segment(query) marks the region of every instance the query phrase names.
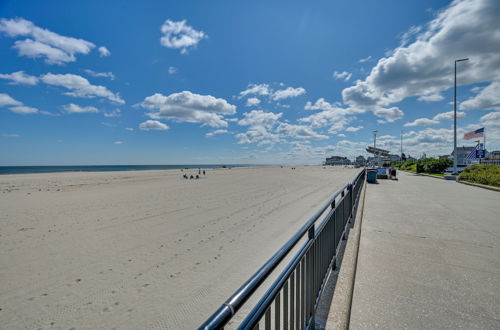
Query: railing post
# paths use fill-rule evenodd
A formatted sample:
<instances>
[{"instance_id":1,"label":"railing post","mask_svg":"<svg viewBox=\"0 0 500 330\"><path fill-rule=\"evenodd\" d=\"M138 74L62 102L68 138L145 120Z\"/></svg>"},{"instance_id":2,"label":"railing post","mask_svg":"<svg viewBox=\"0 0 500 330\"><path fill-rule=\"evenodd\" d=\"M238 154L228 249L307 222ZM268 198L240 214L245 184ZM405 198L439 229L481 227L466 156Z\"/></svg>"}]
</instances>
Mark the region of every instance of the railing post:
<instances>
[{"instance_id":1,"label":"railing post","mask_svg":"<svg viewBox=\"0 0 500 330\"><path fill-rule=\"evenodd\" d=\"M332 270L334 270L337 268L336 263L337 259L336 252L336 243L335 245L336 229L337 227L335 221L336 223L336 214L335 210L336 206L336 202L334 198L331 204L331 207L333 211L332 215L333 219L329 220L333 222L332 227L333 228L332 233L332 239L335 251L333 260L332 265Z\"/></svg>"},{"instance_id":2,"label":"railing post","mask_svg":"<svg viewBox=\"0 0 500 330\"><path fill-rule=\"evenodd\" d=\"M352 223L353 209L353 186L351 182L348 186L349 195L350 207L349 219L349 223Z\"/></svg>"}]
</instances>

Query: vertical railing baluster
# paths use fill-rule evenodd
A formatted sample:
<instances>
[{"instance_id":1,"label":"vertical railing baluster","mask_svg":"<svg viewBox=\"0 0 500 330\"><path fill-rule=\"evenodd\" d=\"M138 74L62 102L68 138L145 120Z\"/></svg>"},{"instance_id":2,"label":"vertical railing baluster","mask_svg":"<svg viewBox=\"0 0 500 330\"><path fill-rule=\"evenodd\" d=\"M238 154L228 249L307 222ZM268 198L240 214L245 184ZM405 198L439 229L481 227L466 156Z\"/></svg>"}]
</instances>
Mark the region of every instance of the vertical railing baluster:
<instances>
[{"instance_id":1,"label":"vertical railing baluster","mask_svg":"<svg viewBox=\"0 0 500 330\"><path fill-rule=\"evenodd\" d=\"M285 282L283 290L283 328L287 330L288 328L288 286L288 282L289 281Z\"/></svg>"},{"instance_id":2,"label":"vertical railing baluster","mask_svg":"<svg viewBox=\"0 0 500 330\"><path fill-rule=\"evenodd\" d=\"M295 297L294 292L295 284L294 279L295 281L295 271L291 273L290 288L290 329L294 329L295 320L294 315L295 315L294 311L295 307Z\"/></svg>"},{"instance_id":3,"label":"vertical railing baluster","mask_svg":"<svg viewBox=\"0 0 500 330\"><path fill-rule=\"evenodd\" d=\"M264 329L267 330L271 330L271 306L269 306L266 311L265 314L265 325Z\"/></svg>"},{"instance_id":4,"label":"vertical railing baluster","mask_svg":"<svg viewBox=\"0 0 500 330\"><path fill-rule=\"evenodd\" d=\"M300 317L300 307L301 309L300 302L300 271L301 267L300 262L299 262L296 269L296 301L295 306L296 306L295 310L296 322L296 328L297 330L301 330Z\"/></svg>"},{"instance_id":5,"label":"vertical railing baluster","mask_svg":"<svg viewBox=\"0 0 500 330\"><path fill-rule=\"evenodd\" d=\"M280 301L280 294L279 291L275 299L275 313L274 311L275 317L275 329L280 329L280 322L281 312L280 310L281 306Z\"/></svg>"}]
</instances>

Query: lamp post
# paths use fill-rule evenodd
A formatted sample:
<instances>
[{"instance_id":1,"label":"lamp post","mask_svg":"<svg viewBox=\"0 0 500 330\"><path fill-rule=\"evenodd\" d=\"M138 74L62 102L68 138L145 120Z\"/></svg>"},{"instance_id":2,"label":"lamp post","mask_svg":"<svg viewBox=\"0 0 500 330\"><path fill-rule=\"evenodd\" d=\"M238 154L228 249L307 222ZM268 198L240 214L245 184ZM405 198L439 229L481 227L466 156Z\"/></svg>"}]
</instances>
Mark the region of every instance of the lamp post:
<instances>
[{"instance_id":1,"label":"lamp post","mask_svg":"<svg viewBox=\"0 0 500 330\"><path fill-rule=\"evenodd\" d=\"M376 136L378 132L378 130L373 130L374 138L374 149L376 149ZM376 166L378 166L378 153L377 155L376 150L374 150L375 154L374 153L376 161Z\"/></svg>"},{"instance_id":2,"label":"lamp post","mask_svg":"<svg viewBox=\"0 0 500 330\"><path fill-rule=\"evenodd\" d=\"M453 164L454 166L454 175L458 174L457 167L458 158L457 151L457 103L456 99L457 95L457 62L460 62L469 60L469 58L461 58L463 59L458 59L454 61L454 150L453 148L454 158Z\"/></svg>"}]
</instances>

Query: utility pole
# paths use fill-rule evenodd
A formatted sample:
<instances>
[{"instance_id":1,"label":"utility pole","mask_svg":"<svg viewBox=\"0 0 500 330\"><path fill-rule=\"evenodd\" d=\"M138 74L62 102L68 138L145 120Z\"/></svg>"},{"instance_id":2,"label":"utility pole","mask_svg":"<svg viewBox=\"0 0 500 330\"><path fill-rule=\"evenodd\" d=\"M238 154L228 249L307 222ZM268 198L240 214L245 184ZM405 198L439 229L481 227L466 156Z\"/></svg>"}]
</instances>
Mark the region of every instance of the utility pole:
<instances>
[{"instance_id":1,"label":"utility pole","mask_svg":"<svg viewBox=\"0 0 500 330\"><path fill-rule=\"evenodd\" d=\"M458 158L457 151L457 100L456 102L457 96L457 62L460 62L470 60L467 58L461 58L463 59L458 59L454 61L454 147L453 151L454 155L454 160L453 164L454 168L454 173L452 174L458 174L457 167Z\"/></svg>"}]
</instances>

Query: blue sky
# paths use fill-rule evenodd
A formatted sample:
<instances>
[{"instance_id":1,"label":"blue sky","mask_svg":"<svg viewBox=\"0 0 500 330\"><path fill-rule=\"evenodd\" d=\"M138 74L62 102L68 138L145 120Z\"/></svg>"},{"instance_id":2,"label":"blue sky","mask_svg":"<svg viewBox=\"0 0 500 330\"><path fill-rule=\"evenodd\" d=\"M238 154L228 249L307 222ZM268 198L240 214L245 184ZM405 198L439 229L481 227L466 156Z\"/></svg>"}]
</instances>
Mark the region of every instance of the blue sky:
<instances>
[{"instance_id":1,"label":"blue sky","mask_svg":"<svg viewBox=\"0 0 500 330\"><path fill-rule=\"evenodd\" d=\"M404 151L414 156L450 153L452 145L453 60L468 56L470 61L459 63L459 144L472 144L460 138L464 132L486 126L488 149L500 149L500 6L497 0L463 0L458 1L215 1L128 1L48 1L1 1L0 6L0 139L1 165L248 163L270 164L279 163L319 164L326 156L338 154L354 157L373 141L372 130L379 129L377 145L398 154L401 130L404 135Z\"/></svg>"}]
</instances>

